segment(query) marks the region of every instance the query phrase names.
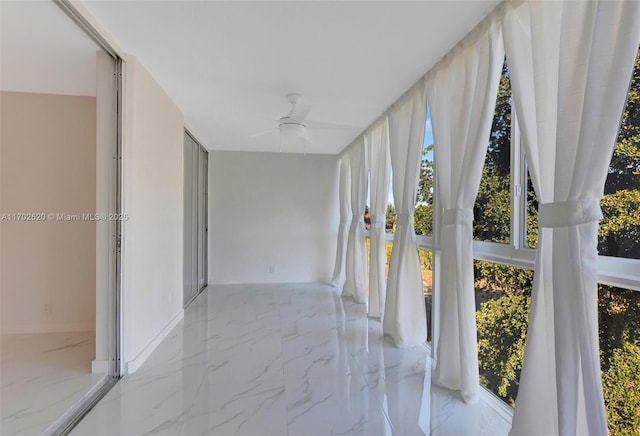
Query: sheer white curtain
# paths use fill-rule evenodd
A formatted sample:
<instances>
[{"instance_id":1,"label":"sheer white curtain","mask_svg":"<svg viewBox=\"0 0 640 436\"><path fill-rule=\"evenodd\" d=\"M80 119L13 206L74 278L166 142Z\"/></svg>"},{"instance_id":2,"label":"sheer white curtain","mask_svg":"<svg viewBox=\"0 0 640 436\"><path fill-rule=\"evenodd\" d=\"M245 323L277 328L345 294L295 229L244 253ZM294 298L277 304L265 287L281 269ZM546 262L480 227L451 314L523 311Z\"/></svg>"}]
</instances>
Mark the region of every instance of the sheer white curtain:
<instances>
[{"instance_id":1,"label":"sheer white curtain","mask_svg":"<svg viewBox=\"0 0 640 436\"><path fill-rule=\"evenodd\" d=\"M397 217L387 285L387 296L383 322L383 331L385 335L391 336L398 347L413 346L425 342L427 338L425 305L420 264L418 254L413 220L426 119L426 104L424 90L424 82L420 81L391 108L389 116L389 127L390 149L393 178L393 191Z\"/></svg>"},{"instance_id":2,"label":"sheer white curtain","mask_svg":"<svg viewBox=\"0 0 640 436\"><path fill-rule=\"evenodd\" d=\"M597 298L597 241L598 219L602 217L599 205L640 38L640 2L596 1L590 2L527 2L518 6L510 5L504 21L505 42L510 69L514 104L524 139L531 177L539 202L539 238L527 341L512 431L512 435L607 435L607 426L603 401L599 360Z\"/></svg>"},{"instance_id":3,"label":"sheer white curtain","mask_svg":"<svg viewBox=\"0 0 640 436\"><path fill-rule=\"evenodd\" d=\"M370 171L370 214L371 218L370 237L369 299L369 305L368 312L370 317L382 318L384 311L386 296L386 274L385 270L386 258L385 223L391 168L387 117L385 116L373 126L367 134L369 139Z\"/></svg>"},{"instance_id":4,"label":"sheer white curtain","mask_svg":"<svg viewBox=\"0 0 640 436\"><path fill-rule=\"evenodd\" d=\"M345 153L340 157L339 166L339 179L338 192L339 200L340 220L337 238L337 247L334 271L331 283L334 287L338 287L343 286L345 279L345 262L347 243L347 237L352 218L351 203L349 160L347 153Z\"/></svg>"},{"instance_id":5,"label":"sheer white curtain","mask_svg":"<svg viewBox=\"0 0 640 436\"><path fill-rule=\"evenodd\" d=\"M439 267L440 297L439 332L436 367L432 376L432 382L450 389L460 390L465 402L477 401L479 390L473 261L473 207L478 190L487 148L504 54L500 23L496 17L485 22L468 45L463 45L430 74L427 80L428 97L434 136L434 158L437 163L437 193L441 208L440 242L441 260Z\"/></svg>"},{"instance_id":6,"label":"sheer white curtain","mask_svg":"<svg viewBox=\"0 0 640 436\"><path fill-rule=\"evenodd\" d=\"M363 134L350 146L349 155L351 187L351 208L353 216L349 230L347 245L345 279L342 296L351 297L358 303L366 303L368 286L368 273L367 252L365 235L364 218L366 203L368 168L368 162L367 145Z\"/></svg>"}]
</instances>

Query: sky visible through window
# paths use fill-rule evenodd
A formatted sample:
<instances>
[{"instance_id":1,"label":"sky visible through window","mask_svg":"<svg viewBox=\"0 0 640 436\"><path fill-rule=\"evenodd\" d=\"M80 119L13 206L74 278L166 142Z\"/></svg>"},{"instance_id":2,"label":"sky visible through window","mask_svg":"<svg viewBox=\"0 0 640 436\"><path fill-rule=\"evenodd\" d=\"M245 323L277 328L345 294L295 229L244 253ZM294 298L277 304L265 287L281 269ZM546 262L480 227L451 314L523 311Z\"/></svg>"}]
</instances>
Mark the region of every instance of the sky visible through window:
<instances>
[{"instance_id":1,"label":"sky visible through window","mask_svg":"<svg viewBox=\"0 0 640 436\"><path fill-rule=\"evenodd\" d=\"M423 145L423 149L429 145L434 144L433 132L432 127L430 116L429 108L427 106L427 114L426 118L425 131ZM388 196L388 204L394 205L393 194L393 179L391 178L390 182L390 186ZM427 159L433 161L433 151L430 151L426 156Z\"/></svg>"}]
</instances>

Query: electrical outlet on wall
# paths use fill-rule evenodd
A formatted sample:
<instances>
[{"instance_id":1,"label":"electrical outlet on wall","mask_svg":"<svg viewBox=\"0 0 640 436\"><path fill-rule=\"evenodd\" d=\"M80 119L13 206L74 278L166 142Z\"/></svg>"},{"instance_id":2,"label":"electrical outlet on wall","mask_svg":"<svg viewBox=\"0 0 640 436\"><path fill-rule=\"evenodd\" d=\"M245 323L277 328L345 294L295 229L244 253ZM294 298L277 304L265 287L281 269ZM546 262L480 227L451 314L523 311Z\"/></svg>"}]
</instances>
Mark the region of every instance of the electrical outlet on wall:
<instances>
[{"instance_id":1,"label":"electrical outlet on wall","mask_svg":"<svg viewBox=\"0 0 640 436\"><path fill-rule=\"evenodd\" d=\"M52 312L52 305L51 303L47 303L43 305L43 312L46 314L51 314Z\"/></svg>"},{"instance_id":2,"label":"electrical outlet on wall","mask_svg":"<svg viewBox=\"0 0 640 436\"><path fill-rule=\"evenodd\" d=\"M275 264L271 264L269 268L269 271L271 274L275 274L277 269L276 270L276 266Z\"/></svg>"}]
</instances>

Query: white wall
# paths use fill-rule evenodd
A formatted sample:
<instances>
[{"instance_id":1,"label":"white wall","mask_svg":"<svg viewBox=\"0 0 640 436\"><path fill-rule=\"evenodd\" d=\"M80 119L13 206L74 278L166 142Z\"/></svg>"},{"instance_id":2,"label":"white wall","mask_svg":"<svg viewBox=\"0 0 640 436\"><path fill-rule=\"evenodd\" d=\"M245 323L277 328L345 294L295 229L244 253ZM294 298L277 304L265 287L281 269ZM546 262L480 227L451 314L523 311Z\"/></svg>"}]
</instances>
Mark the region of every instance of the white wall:
<instances>
[{"instance_id":1,"label":"white wall","mask_svg":"<svg viewBox=\"0 0 640 436\"><path fill-rule=\"evenodd\" d=\"M123 208L130 218L123 224L123 291L124 329L124 356L130 373L135 371L168 332L182 318L183 254L183 147L184 121L180 111L142 65L134 57L128 57L125 64L123 170Z\"/></svg>"},{"instance_id":2,"label":"white wall","mask_svg":"<svg viewBox=\"0 0 640 436\"><path fill-rule=\"evenodd\" d=\"M57 213L72 214L95 213L96 183L96 97L89 97L1 91L0 98L1 190L0 212L8 214L25 212L46 214L45 221L2 220L1 328L3 333L33 333L71 331L92 331L95 327L95 222L56 220Z\"/></svg>"},{"instance_id":3,"label":"white wall","mask_svg":"<svg viewBox=\"0 0 640 436\"><path fill-rule=\"evenodd\" d=\"M228 152L212 151L209 157L209 193L210 219L209 283L265 283L330 281L334 264L339 213L337 201L337 156L271 153Z\"/></svg>"}]
</instances>

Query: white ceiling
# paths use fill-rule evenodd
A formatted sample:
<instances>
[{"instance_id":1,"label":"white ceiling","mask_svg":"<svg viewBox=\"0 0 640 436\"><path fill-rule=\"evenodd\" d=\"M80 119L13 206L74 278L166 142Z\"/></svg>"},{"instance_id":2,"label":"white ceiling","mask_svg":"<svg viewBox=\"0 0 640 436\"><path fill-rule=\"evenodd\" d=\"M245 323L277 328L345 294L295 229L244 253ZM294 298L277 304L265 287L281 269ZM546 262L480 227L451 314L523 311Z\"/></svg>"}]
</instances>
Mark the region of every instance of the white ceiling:
<instances>
[{"instance_id":1,"label":"white ceiling","mask_svg":"<svg viewBox=\"0 0 640 436\"><path fill-rule=\"evenodd\" d=\"M51 1L14 1L0 0L0 90L69 95L96 96L96 53L98 46L57 6Z\"/></svg>"},{"instance_id":2,"label":"white ceiling","mask_svg":"<svg viewBox=\"0 0 640 436\"><path fill-rule=\"evenodd\" d=\"M124 50L137 56L184 113L187 122L207 148L225 150L337 153L343 149L498 4L499 0L441 1L256 1L103 1L85 0L84 4ZM95 51L99 48L51 1L0 1L0 90L78 95L95 95ZM281 141L277 131L252 139L253 134L277 127L277 120L291 109L284 96L291 92L302 94L304 103L312 105L308 120L354 126L350 129L332 130L308 130L310 143Z\"/></svg>"},{"instance_id":3,"label":"white ceiling","mask_svg":"<svg viewBox=\"0 0 640 436\"><path fill-rule=\"evenodd\" d=\"M453 1L314 1L104 1L84 0L88 9L124 50L137 56L184 113L187 122L208 148L226 150L303 152L302 144L281 144L277 133L251 139L252 134L277 127L275 120L287 113L290 107L284 96L289 92L301 93L304 101L313 106L307 119L353 126L350 130L309 130L315 145L307 144L307 153L337 153L343 149L498 4L499 0Z\"/></svg>"}]
</instances>

